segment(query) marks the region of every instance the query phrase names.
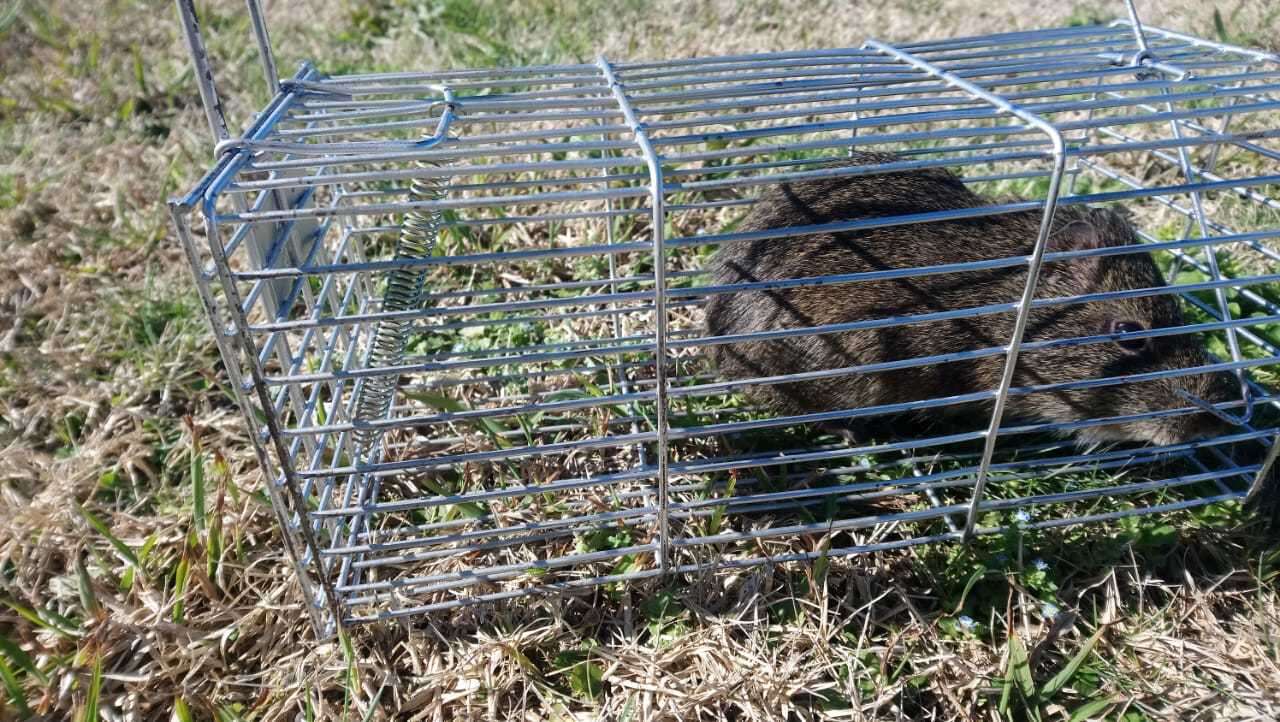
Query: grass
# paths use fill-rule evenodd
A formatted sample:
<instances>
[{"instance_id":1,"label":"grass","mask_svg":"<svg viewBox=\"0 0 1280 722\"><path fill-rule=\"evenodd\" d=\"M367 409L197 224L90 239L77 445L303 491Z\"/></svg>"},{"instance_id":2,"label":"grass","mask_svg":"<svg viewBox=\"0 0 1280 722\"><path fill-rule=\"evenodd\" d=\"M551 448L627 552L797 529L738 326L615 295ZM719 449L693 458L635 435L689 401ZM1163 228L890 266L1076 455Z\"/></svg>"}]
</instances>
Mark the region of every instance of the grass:
<instances>
[{"instance_id":1,"label":"grass","mask_svg":"<svg viewBox=\"0 0 1280 722\"><path fill-rule=\"evenodd\" d=\"M1163 719L1274 718L1280 708L1279 553L1249 534L1242 512L1232 504L1050 533L1019 526L966 547L932 546L856 558L820 557L813 565L754 569L726 577L694 577L469 610L404 626L361 627L337 643L315 644L245 432L160 201L195 180L209 160L211 146L169 2L37 3L0 1L0 325L0 707L0 718L185 720L546 719ZM1107 18L1114 9L1095 3L1050 7L1028 1L892 3L874 11L834 2L603 3L383 0L270 5L269 19L284 67L311 57L331 72L589 60L599 51L618 58L650 58L951 35ZM240 2L200 2L221 88L235 120L265 101ZM1275 44L1275 12L1243 3L1147 9L1154 23L1249 44ZM583 549L622 548L635 541L624 532L578 539ZM479 349L530 340L459 335L451 341ZM704 523L714 530L730 522L718 506ZM499 429L478 423L473 433L497 443ZM814 552L830 547L829 538L804 540ZM460 233L450 251L476 250Z\"/></svg>"}]
</instances>

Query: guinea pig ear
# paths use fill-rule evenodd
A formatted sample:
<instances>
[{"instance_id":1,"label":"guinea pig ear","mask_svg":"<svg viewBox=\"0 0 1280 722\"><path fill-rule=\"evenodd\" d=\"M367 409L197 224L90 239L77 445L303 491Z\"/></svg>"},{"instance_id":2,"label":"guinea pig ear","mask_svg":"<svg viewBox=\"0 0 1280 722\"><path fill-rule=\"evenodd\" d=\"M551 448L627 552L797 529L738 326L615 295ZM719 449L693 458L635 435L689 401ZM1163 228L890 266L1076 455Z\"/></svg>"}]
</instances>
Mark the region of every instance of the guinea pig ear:
<instances>
[{"instance_id":1,"label":"guinea pig ear","mask_svg":"<svg viewBox=\"0 0 1280 722\"><path fill-rule=\"evenodd\" d=\"M1076 220L1055 229L1049 235L1047 251L1051 253L1087 250L1100 248L1103 244L1101 232L1091 223L1083 220Z\"/></svg>"},{"instance_id":2,"label":"guinea pig ear","mask_svg":"<svg viewBox=\"0 0 1280 722\"><path fill-rule=\"evenodd\" d=\"M1095 224L1084 220L1075 220L1053 230L1049 237L1046 252L1051 253L1091 250L1102 247L1105 243L1104 237ZM1051 262L1046 266L1046 274L1068 274L1068 277L1083 281L1092 277L1100 265L1101 258L1097 256L1086 256Z\"/></svg>"}]
</instances>

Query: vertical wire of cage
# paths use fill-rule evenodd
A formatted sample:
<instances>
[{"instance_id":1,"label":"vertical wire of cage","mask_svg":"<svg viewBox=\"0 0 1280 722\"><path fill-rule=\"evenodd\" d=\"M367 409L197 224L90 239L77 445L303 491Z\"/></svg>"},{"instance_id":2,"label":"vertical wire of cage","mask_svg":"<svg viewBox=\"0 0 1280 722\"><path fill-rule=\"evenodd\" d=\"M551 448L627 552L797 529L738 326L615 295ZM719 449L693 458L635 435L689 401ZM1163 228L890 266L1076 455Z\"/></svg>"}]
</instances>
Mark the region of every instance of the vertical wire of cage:
<instances>
[{"instance_id":1,"label":"vertical wire of cage","mask_svg":"<svg viewBox=\"0 0 1280 722\"><path fill-rule=\"evenodd\" d=\"M247 3L272 100L238 137L228 132L191 2L178 1L217 148L214 168L170 209L267 481L267 488L320 635L344 623L400 617L543 593L621 594L624 582L982 537L1018 525L1042 529L1244 498L1275 462L1274 395L1262 382L1280 357L1276 210L1279 62L1274 56L1129 22L914 43L645 62L615 62L324 77L310 65L281 81L258 3ZM712 251L732 244L954 223L1020 213L1040 218L1023 254L720 284L704 275ZM1036 311L1173 294L1188 311L1182 326L1145 329L1137 338L1195 335L1219 352L1210 365L1024 384L1017 371L1042 355L1117 341L1114 332L1050 338L1027 330ZM702 321L708 299L732 293L758 297L1005 270L1024 275L1017 294L998 303L787 326L728 337L708 333ZM987 205L749 230L735 228L761 191L779 183L945 169L993 200ZM903 330L990 315L1010 318L1008 337L940 353L725 379L705 358L718 345ZM978 362L996 364L998 383L970 391L787 414L759 405L752 390ZM1006 402L1068 390L1117 389L1212 371L1236 379L1237 397L1210 401L1188 393L1172 406L1062 420L1004 419ZM1160 259L1167 285L1046 297L1036 289L1045 264L1137 253ZM1061 251L1048 248L1055 214L1109 203L1132 208L1140 246ZM1119 423L1154 423L1211 413L1230 427L1212 438L1083 450L1061 436ZM829 436L822 424L973 407L982 424L852 440ZM864 165L832 162L864 149L893 151L895 159Z\"/></svg>"},{"instance_id":2,"label":"vertical wire of cage","mask_svg":"<svg viewBox=\"0 0 1280 722\"><path fill-rule=\"evenodd\" d=\"M219 144L217 165L186 197L169 199L169 210L192 273L237 402L253 430L253 445L265 478L268 496L280 527L283 545L297 576L306 601L305 606L318 636L332 635L339 618L337 596L324 576L313 577L307 566L318 558L310 529L303 526L302 513L306 506L288 471L290 462L279 447L268 443L279 436L264 395L254 393L263 391L252 344L244 344L242 316L223 302L237 297L227 278L225 249L212 241L204 252L195 241L196 230L190 214L204 205L204 233L210 240L218 238L209 186L233 172L248 159L222 152ZM205 113L215 142L221 144L230 141L230 129L214 81L214 73L200 29L199 20L191 0L177 0L177 7ZM293 98L282 94L261 6L252 0L247 5L267 83L273 95L270 105L244 131L248 139L265 132ZM291 224L277 229L240 229L235 243L248 247L254 263L299 262L299 241L305 234ZM273 193L258 200L255 209L289 207L305 203L307 194ZM275 284L261 290L261 294L277 304L287 289ZM303 63L294 80L314 77L314 69ZM235 207L242 211L249 209L242 198L235 198ZM228 296L219 298L219 288Z\"/></svg>"}]
</instances>

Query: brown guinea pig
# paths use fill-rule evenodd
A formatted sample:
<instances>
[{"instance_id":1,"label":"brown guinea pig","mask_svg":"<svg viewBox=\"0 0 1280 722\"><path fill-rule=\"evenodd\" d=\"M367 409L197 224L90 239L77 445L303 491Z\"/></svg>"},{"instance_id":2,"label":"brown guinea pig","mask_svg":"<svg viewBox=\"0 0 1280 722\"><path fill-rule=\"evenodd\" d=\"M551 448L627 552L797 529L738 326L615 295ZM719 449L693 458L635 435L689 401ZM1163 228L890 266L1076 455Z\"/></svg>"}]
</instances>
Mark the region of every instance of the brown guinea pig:
<instances>
[{"instance_id":1,"label":"brown guinea pig","mask_svg":"<svg viewBox=\"0 0 1280 722\"><path fill-rule=\"evenodd\" d=\"M708 269L715 285L847 274L1003 258L1031 254L1043 213L1036 210L973 218L727 243L719 248ZM712 294L706 307L706 334L719 336L899 317L1016 302L1024 291L1026 265L884 280ZM890 327L713 345L710 354L722 377L742 379L811 372L1001 346L1009 343L1016 316L1008 312ZM755 202L740 230L751 231L991 205L946 169L927 169L799 181L770 187ZM801 414L901 403L998 389L1005 360L1003 353L980 358L909 368L748 387L747 396L780 414ZM1191 406L1179 389L1214 403L1232 400L1237 391L1232 374L1219 372L1079 389L1011 395L1007 403L1005 422L1074 422ZM1012 386L1025 387L1209 365L1210 360L1192 334L1022 350ZM1179 302L1171 294L1032 309L1024 337L1024 343L1183 325ZM1046 262L1040 272L1037 299L1165 286L1150 254L1134 253ZM1081 441L1138 441L1167 445L1222 433L1226 426L1210 413L1200 413L1083 427L1072 433ZM1058 207L1048 252L1137 244L1134 231L1121 212L1077 206ZM990 412L991 401L930 409L917 417L935 421L949 413ZM848 161L856 165L901 161L890 154L858 153Z\"/></svg>"}]
</instances>

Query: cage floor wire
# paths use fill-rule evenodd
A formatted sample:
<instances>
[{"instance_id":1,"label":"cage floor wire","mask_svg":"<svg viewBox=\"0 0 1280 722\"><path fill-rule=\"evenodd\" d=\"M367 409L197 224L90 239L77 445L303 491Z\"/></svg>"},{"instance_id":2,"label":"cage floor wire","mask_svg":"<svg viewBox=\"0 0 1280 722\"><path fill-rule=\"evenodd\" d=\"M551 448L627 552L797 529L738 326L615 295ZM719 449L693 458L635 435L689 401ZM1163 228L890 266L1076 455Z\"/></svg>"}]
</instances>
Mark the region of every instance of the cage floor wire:
<instances>
[{"instance_id":1,"label":"cage floor wire","mask_svg":"<svg viewBox=\"0 0 1280 722\"><path fill-rule=\"evenodd\" d=\"M1048 528L1242 499L1274 461L1280 333L1279 58L1131 22L911 43L689 59L327 76L309 64L279 81L259 8L248 3L273 98L239 137L228 133L191 3L179 1L217 148L216 165L170 209L245 415L318 630L539 593L583 590L665 575L869 552L998 533L1013 526ZM762 227L752 209L781 198L837 196L840 188L875 189L891 200L862 215L837 209ZM1134 234L1120 243L1061 245L1063 222L1116 208ZM884 263L818 254L809 273L788 275L788 257L826 244L865 250L874 239L905 250ZM772 324L715 329L705 309L716 302L744 309L815 308L807 322L774 314ZM1097 308L1164 308L1175 318L1094 328L1054 321ZM1053 269L1132 268L1135 262L1156 276L1096 284L1064 296ZM932 192L893 198L894 183L936 178L981 201L948 205ZM1027 226L1015 253L983 236L994 218ZM1000 337L921 345L964 324L1001 329ZM726 283L723 269L749 246L769 259ZM818 359L813 345L854 342L888 350ZM761 366L756 373L728 373L724 357L739 348ZM1090 399L1084 409L1028 414L1055 399ZM973 290L999 276L1012 292L992 301ZM846 299L880 288L884 297L855 315ZM956 232L948 255L922 240ZM1205 349L1172 359L1175 342ZM929 292L912 302L883 289Z\"/></svg>"}]
</instances>

